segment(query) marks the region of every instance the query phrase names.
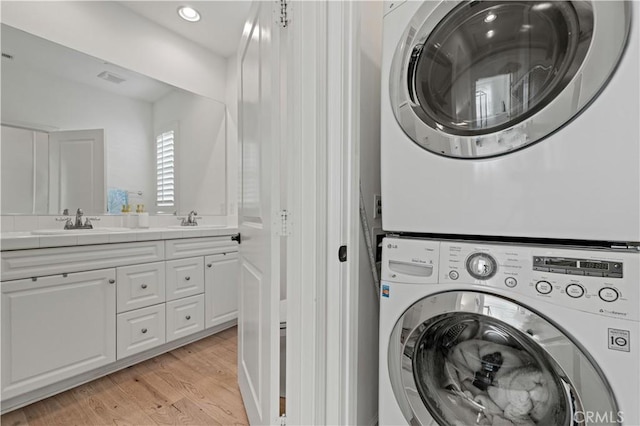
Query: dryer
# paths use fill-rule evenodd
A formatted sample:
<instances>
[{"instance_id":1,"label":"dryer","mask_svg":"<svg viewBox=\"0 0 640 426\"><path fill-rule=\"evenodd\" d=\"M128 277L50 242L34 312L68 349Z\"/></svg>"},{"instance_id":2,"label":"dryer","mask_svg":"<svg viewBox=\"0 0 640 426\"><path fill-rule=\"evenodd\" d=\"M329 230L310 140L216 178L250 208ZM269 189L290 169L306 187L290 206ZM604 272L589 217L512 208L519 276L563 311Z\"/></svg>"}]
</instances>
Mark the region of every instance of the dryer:
<instances>
[{"instance_id":1,"label":"dryer","mask_svg":"<svg viewBox=\"0 0 640 426\"><path fill-rule=\"evenodd\" d=\"M517 425L640 425L640 382L640 311L640 252L625 250L601 250L533 245L501 244L471 241L386 238L383 242L382 286L380 308L379 425Z\"/></svg>"},{"instance_id":2,"label":"dryer","mask_svg":"<svg viewBox=\"0 0 640 426\"><path fill-rule=\"evenodd\" d=\"M640 242L640 130L639 125L640 4L629 1L577 1L387 1L383 38L381 130L382 191L382 218L385 231L432 234L450 234Z\"/></svg>"}]
</instances>

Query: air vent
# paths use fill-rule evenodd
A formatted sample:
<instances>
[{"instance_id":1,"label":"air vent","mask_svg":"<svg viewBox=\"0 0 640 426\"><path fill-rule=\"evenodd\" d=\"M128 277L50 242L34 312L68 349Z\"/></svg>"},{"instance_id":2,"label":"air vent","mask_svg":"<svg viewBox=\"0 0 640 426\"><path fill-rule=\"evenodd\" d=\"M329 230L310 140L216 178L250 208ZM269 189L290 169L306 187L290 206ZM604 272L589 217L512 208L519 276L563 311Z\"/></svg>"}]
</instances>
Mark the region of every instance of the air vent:
<instances>
[{"instance_id":1,"label":"air vent","mask_svg":"<svg viewBox=\"0 0 640 426\"><path fill-rule=\"evenodd\" d=\"M2 58L7 58L5 59L13 60L14 58L14 56L10 54L2 52Z\"/></svg>"},{"instance_id":2,"label":"air vent","mask_svg":"<svg viewBox=\"0 0 640 426\"><path fill-rule=\"evenodd\" d=\"M117 75L107 71L104 71L99 74L98 73L98 77L103 79L112 83L119 84L125 81L126 81L126 79Z\"/></svg>"}]
</instances>

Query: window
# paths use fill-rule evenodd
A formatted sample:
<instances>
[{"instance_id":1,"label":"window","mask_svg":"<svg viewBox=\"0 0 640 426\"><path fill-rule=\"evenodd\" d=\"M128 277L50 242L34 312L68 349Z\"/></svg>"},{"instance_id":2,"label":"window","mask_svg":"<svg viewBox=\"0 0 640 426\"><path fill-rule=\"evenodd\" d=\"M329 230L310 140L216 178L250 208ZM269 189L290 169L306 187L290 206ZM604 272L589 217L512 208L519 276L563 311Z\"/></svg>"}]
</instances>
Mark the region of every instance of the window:
<instances>
[{"instance_id":1,"label":"window","mask_svg":"<svg viewBox=\"0 0 640 426\"><path fill-rule=\"evenodd\" d=\"M174 129L161 133L156 136L157 172L156 183L157 181L157 200L156 205L159 207L173 207L175 204L175 195L174 191L175 185L175 165L174 144L175 134Z\"/></svg>"}]
</instances>

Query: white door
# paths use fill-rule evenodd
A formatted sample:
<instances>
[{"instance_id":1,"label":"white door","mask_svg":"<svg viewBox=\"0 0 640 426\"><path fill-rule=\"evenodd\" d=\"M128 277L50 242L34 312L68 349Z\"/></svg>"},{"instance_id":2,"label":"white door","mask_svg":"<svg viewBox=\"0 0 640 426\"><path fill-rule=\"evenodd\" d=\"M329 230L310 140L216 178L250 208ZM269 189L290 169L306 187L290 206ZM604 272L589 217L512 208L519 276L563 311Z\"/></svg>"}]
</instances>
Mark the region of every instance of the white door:
<instances>
[{"instance_id":1,"label":"white door","mask_svg":"<svg viewBox=\"0 0 640 426\"><path fill-rule=\"evenodd\" d=\"M239 246L240 260L240 274L238 336L238 378L241 392L250 424L274 424L278 421L279 369L279 314L280 242L274 225L279 222L277 213L280 207L279 112L281 108L279 93L279 55L280 29L275 25L273 12L274 2L254 2L245 28L239 51L239 133L241 168L241 182L239 210L239 229L243 240Z\"/></svg>"},{"instance_id":2,"label":"white door","mask_svg":"<svg viewBox=\"0 0 640 426\"><path fill-rule=\"evenodd\" d=\"M79 208L90 214L102 214L106 209L105 180L104 129L84 130L51 132L49 136L49 166L50 204L49 213L58 214L67 208L72 215Z\"/></svg>"}]
</instances>

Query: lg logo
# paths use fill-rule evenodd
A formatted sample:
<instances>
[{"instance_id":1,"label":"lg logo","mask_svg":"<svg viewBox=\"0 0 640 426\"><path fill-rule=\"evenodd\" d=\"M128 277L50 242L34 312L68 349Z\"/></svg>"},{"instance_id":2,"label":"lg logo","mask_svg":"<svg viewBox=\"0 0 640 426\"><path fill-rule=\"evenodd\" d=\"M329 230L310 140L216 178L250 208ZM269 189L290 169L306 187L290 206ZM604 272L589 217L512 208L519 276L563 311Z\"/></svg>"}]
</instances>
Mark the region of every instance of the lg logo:
<instances>
[{"instance_id":1,"label":"lg logo","mask_svg":"<svg viewBox=\"0 0 640 426\"><path fill-rule=\"evenodd\" d=\"M390 242L387 246L388 249L397 249L398 246L396 244L392 244Z\"/></svg>"}]
</instances>

